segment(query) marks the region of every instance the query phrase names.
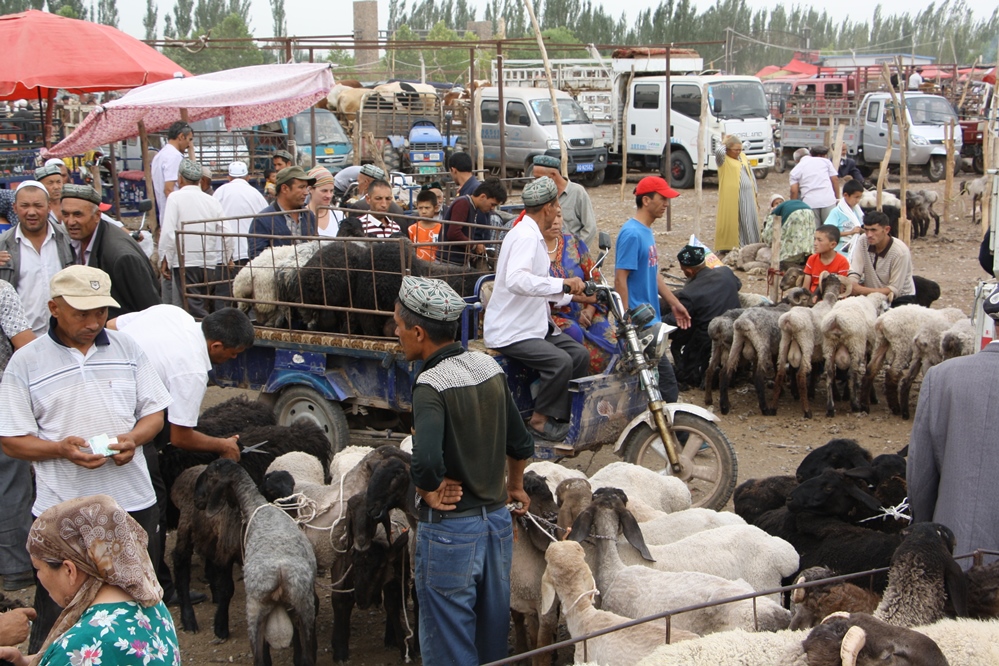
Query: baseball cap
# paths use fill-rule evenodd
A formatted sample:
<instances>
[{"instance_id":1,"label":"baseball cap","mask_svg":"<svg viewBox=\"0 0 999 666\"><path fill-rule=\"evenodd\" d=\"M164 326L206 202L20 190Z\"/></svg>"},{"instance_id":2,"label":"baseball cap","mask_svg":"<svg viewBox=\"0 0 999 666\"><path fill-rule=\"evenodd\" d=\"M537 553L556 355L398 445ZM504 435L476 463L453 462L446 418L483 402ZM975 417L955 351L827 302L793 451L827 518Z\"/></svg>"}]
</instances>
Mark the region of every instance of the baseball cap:
<instances>
[{"instance_id":1,"label":"baseball cap","mask_svg":"<svg viewBox=\"0 0 999 666\"><path fill-rule=\"evenodd\" d=\"M79 310L91 310L104 307L119 307L119 303L110 296L111 282L109 275L105 272L97 268L84 265L72 265L56 273L50 281L50 296L54 298L60 296L73 308Z\"/></svg>"},{"instance_id":2,"label":"baseball cap","mask_svg":"<svg viewBox=\"0 0 999 666\"><path fill-rule=\"evenodd\" d=\"M278 172L275 182L276 187L293 180L302 180L307 182L311 186L315 184L315 178L310 177L300 166L293 166L285 168Z\"/></svg>"},{"instance_id":3,"label":"baseball cap","mask_svg":"<svg viewBox=\"0 0 999 666\"><path fill-rule=\"evenodd\" d=\"M648 176L639 181L634 191L635 196L658 193L666 198L674 198L680 194L670 187L664 178L656 176Z\"/></svg>"},{"instance_id":4,"label":"baseball cap","mask_svg":"<svg viewBox=\"0 0 999 666\"><path fill-rule=\"evenodd\" d=\"M228 175L231 177L238 178L248 176L248 166L243 162L237 161L231 163L228 168Z\"/></svg>"}]
</instances>

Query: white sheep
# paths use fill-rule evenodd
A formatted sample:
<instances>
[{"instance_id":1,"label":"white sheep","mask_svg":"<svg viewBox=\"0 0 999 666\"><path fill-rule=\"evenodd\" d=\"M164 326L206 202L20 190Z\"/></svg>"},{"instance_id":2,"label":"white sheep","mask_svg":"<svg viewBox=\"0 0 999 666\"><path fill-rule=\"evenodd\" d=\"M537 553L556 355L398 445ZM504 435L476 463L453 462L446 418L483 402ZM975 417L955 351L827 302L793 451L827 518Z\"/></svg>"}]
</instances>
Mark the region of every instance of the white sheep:
<instances>
[{"instance_id":1,"label":"white sheep","mask_svg":"<svg viewBox=\"0 0 999 666\"><path fill-rule=\"evenodd\" d=\"M973 354L978 350L978 342L974 326L970 319L962 319L954 324L941 335L940 342L940 351L942 360Z\"/></svg>"},{"instance_id":2,"label":"white sheep","mask_svg":"<svg viewBox=\"0 0 999 666\"><path fill-rule=\"evenodd\" d=\"M876 190L868 190L864 192L858 205L864 210L876 208L877 202ZM901 202L899 198L889 192L882 191L882 206L892 206L901 209Z\"/></svg>"},{"instance_id":3,"label":"white sheep","mask_svg":"<svg viewBox=\"0 0 999 666\"><path fill-rule=\"evenodd\" d=\"M691 508L691 497L689 489L685 483L673 476L662 475L638 465L625 462L615 462L599 470L590 477L590 483L593 490L605 487L622 489L627 495L629 508L634 512L639 501L643 502L653 509L668 513Z\"/></svg>"},{"instance_id":4,"label":"white sheep","mask_svg":"<svg viewBox=\"0 0 999 666\"><path fill-rule=\"evenodd\" d=\"M970 181L962 181L960 188L960 195L971 193L972 197L972 223L976 225L977 221L976 212L980 212L984 209L982 204L985 194L991 183L990 176L986 175Z\"/></svg>"},{"instance_id":5,"label":"white sheep","mask_svg":"<svg viewBox=\"0 0 999 666\"><path fill-rule=\"evenodd\" d=\"M746 525L745 520L734 513L726 511L722 512L704 508L691 508L685 510L663 515L653 520L644 522L638 521L647 544L658 545L673 543L697 533L721 527L733 525Z\"/></svg>"},{"instance_id":6,"label":"white sheep","mask_svg":"<svg viewBox=\"0 0 999 666\"><path fill-rule=\"evenodd\" d=\"M944 360L942 349L942 335L961 320L969 321L959 309L949 308L941 310L929 310L932 315L922 317L922 322L911 341L910 359L899 384L899 409L904 420L909 418L909 399L912 385L921 373ZM889 373L894 374L897 382L898 375L893 361L891 369L886 370L886 392L888 391ZM873 359L868 371L873 373Z\"/></svg>"},{"instance_id":7,"label":"white sheep","mask_svg":"<svg viewBox=\"0 0 999 666\"><path fill-rule=\"evenodd\" d=\"M946 657L950 666L980 666L986 664L999 664L999 620L943 619L931 625L915 628L914 630L932 639L940 648Z\"/></svg>"},{"instance_id":8,"label":"white sheep","mask_svg":"<svg viewBox=\"0 0 999 666\"><path fill-rule=\"evenodd\" d=\"M297 483L308 483L320 485L324 483L324 475L322 465L318 458L310 454L302 452L289 452L274 459L266 470L267 474L279 471L287 471Z\"/></svg>"},{"instance_id":9,"label":"white sheep","mask_svg":"<svg viewBox=\"0 0 999 666\"><path fill-rule=\"evenodd\" d=\"M547 565L542 580L541 589L542 607L547 613L554 607L556 600L560 600L570 636L576 637L625 623L633 619L593 607L592 598L598 591L580 545L569 540L550 544L545 555ZM587 659L602 666L629 666L664 643L668 630L665 620L657 620L589 639L585 648ZM697 638L694 634L678 629L670 631L672 641ZM578 642L575 649L575 663L584 662L584 645Z\"/></svg>"},{"instance_id":10,"label":"white sheep","mask_svg":"<svg viewBox=\"0 0 999 666\"><path fill-rule=\"evenodd\" d=\"M587 479L586 475L582 471L571 469L550 461L536 461L529 464L525 469L525 473L532 471L540 476L545 478L547 484L554 496L557 488L562 481L569 478L574 478Z\"/></svg>"},{"instance_id":11,"label":"white sheep","mask_svg":"<svg viewBox=\"0 0 999 666\"><path fill-rule=\"evenodd\" d=\"M837 368L849 371L849 380L851 407L853 411L861 411L861 384L865 373L867 355L875 341L874 328L878 316L887 309L890 301L887 295L880 293L871 293L864 296L848 298L837 302L823 318L821 324L823 353L826 375L827 401L827 416L835 416L834 389L835 372Z\"/></svg>"},{"instance_id":12,"label":"white sheep","mask_svg":"<svg viewBox=\"0 0 999 666\"><path fill-rule=\"evenodd\" d=\"M232 292L235 299L243 299L238 306L242 311L247 312L253 307L258 325L267 326L277 324L283 316L286 322L290 320L289 308L272 305L269 303L281 301L278 281L280 272L295 271L306 263L319 247L318 241L300 244L265 248L261 253L238 272L233 281Z\"/></svg>"},{"instance_id":13,"label":"white sheep","mask_svg":"<svg viewBox=\"0 0 999 666\"><path fill-rule=\"evenodd\" d=\"M951 324L965 316L959 309L953 308L935 310L917 305L905 305L887 311L879 316L874 327L875 343L864 379L865 391L869 391L874 379L885 364L885 389L886 399L892 412L897 414L901 411L899 403L898 386L903 373L908 369L912 360L914 348L914 339L925 323L936 321L938 325L929 329L923 336L933 338L929 346L936 350L940 339L932 334L937 328L941 332ZM864 394L865 406L869 395Z\"/></svg>"}]
</instances>

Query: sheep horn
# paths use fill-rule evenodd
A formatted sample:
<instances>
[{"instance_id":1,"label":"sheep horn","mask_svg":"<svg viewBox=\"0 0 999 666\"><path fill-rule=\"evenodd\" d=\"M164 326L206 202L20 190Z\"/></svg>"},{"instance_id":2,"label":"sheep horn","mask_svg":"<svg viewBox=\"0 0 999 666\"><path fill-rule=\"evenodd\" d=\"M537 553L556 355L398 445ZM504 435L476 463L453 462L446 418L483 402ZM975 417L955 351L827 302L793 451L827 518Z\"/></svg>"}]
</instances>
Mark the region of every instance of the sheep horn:
<instances>
[{"instance_id":1,"label":"sheep horn","mask_svg":"<svg viewBox=\"0 0 999 666\"><path fill-rule=\"evenodd\" d=\"M839 297L841 299L845 298L851 295L856 282L853 278L848 278L843 286L843 289Z\"/></svg>"},{"instance_id":2,"label":"sheep horn","mask_svg":"<svg viewBox=\"0 0 999 666\"><path fill-rule=\"evenodd\" d=\"M792 591L791 600L796 604L800 604L804 601L806 594L804 588L798 588ZM800 577L796 582L796 584L803 582L803 581Z\"/></svg>"},{"instance_id":3,"label":"sheep horn","mask_svg":"<svg viewBox=\"0 0 999 666\"><path fill-rule=\"evenodd\" d=\"M840 653L842 666L856 666L857 658L859 653L863 648L866 642L866 634L863 628L855 625L850 628L845 635L841 644L841 651Z\"/></svg>"},{"instance_id":4,"label":"sheep horn","mask_svg":"<svg viewBox=\"0 0 999 666\"><path fill-rule=\"evenodd\" d=\"M844 611L838 611L832 613L828 615L822 620L821 624L825 624L829 621L833 619L839 618L848 619L850 618L850 614Z\"/></svg>"}]
</instances>

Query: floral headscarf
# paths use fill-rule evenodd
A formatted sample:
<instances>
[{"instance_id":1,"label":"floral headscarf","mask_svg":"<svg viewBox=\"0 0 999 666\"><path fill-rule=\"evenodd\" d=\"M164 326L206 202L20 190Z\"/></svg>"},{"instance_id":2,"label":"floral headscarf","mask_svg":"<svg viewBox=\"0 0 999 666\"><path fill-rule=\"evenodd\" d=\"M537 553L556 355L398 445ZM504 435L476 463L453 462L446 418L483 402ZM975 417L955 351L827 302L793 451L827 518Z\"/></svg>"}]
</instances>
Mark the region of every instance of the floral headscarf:
<instances>
[{"instance_id":1,"label":"floral headscarf","mask_svg":"<svg viewBox=\"0 0 999 666\"><path fill-rule=\"evenodd\" d=\"M47 562L58 563L68 560L73 562L81 572L89 577L63 610L32 663L37 664L50 644L75 625L90 606L103 584L113 585L121 589L144 607L154 606L162 599L163 591L157 581L153 565L147 553L148 537L144 529L112 498L106 495L96 495L65 501L44 511L34 522L30 530L27 545L30 557Z\"/></svg>"}]
</instances>

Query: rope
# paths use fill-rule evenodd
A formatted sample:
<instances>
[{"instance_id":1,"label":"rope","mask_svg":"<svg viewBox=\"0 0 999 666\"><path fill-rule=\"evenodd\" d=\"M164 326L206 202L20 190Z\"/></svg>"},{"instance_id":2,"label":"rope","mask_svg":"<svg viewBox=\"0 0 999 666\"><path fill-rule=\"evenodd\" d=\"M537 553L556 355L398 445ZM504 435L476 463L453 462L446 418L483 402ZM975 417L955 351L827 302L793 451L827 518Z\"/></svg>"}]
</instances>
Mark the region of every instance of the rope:
<instances>
[{"instance_id":1,"label":"rope","mask_svg":"<svg viewBox=\"0 0 999 666\"><path fill-rule=\"evenodd\" d=\"M882 519L891 518L895 520L905 519L908 523L912 521L912 517L905 513L909 508L908 498L906 496L902 502L895 506L884 508L882 513L859 521L860 522L866 522L878 519Z\"/></svg>"},{"instance_id":2,"label":"rope","mask_svg":"<svg viewBox=\"0 0 999 666\"><path fill-rule=\"evenodd\" d=\"M783 276L785 272L771 267L767 269L767 284L768 288L773 286L775 280L777 276Z\"/></svg>"},{"instance_id":3,"label":"rope","mask_svg":"<svg viewBox=\"0 0 999 666\"><path fill-rule=\"evenodd\" d=\"M341 578L337 581L332 584L334 588L338 585L342 583L347 577L352 569L353 564L351 563ZM333 589L332 592L337 593L351 593L355 590L352 588L348 590L343 590Z\"/></svg>"},{"instance_id":4,"label":"rope","mask_svg":"<svg viewBox=\"0 0 999 666\"><path fill-rule=\"evenodd\" d=\"M568 615L571 610L585 597L590 596L592 597L601 594L597 588L592 589L582 593L576 599L569 607L565 609L564 613Z\"/></svg>"},{"instance_id":5,"label":"rope","mask_svg":"<svg viewBox=\"0 0 999 666\"><path fill-rule=\"evenodd\" d=\"M265 507L281 508L269 503L265 503L258 505L251 514L245 525L241 544L241 553L244 564L246 560L245 554L246 552L246 541L250 532L251 525L258 512ZM293 518L283 511L281 511L281 515L283 515L294 521Z\"/></svg>"},{"instance_id":6,"label":"rope","mask_svg":"<svg viewBox=\"0 0 999 666\"><path fill-rule=\"evenodd\" d=\"M408 633L404 640L405 651L404 658L405 663L411 663L411 659L409 651L409 641L414 637L414 632L408 620L407 601L407 596L406 571L409 558L401 558L400 562L402 583L401 585L402 595L402 608L405 626Z\"/></svg>"}]
</instances>

